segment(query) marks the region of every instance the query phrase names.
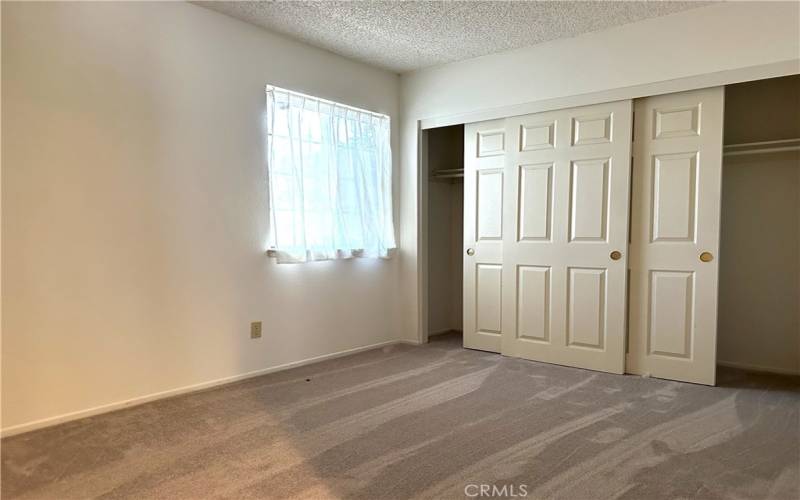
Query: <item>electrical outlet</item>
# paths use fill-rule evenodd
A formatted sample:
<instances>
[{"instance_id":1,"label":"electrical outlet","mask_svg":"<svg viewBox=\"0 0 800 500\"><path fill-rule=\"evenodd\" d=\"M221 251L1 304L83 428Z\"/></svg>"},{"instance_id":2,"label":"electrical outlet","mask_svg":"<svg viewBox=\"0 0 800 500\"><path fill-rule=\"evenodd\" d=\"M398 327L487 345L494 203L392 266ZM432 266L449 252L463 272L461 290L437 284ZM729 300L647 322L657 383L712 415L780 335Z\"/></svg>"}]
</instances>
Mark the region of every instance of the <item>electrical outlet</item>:
<instances>
[{"instance_id":1,"label":"electrical outlet","mask_svg":"<svg viewBox=\"0 0 800 500\"><path fill-rule=\"evenodd\" d=\"M262 325L261 321L257 321L259 322L253 322L251 323L250 334L251 339L254 339L261 338L262 334Z\"/></svg>"}]
</instances>

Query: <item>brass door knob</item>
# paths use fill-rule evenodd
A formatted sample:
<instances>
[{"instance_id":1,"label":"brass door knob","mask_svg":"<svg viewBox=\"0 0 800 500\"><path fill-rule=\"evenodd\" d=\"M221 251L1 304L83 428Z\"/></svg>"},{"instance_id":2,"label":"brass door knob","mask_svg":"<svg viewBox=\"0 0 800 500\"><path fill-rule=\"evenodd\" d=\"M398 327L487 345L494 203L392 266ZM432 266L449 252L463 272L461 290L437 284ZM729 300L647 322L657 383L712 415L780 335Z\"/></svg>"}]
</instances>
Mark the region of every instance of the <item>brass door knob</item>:
<instances>
[{"instance_id":1,"label":"brass door knob","mask_svg":"<svg viewBox=\"0 0 800 500\"><path fill-rule=\"evenodd\" d=\"M621 259L622 255L620 251L615 250L610 253L610 257L611 259L616 261Z\"/></svg>"},{"instance_id":2,"label":"brass door knob","mask_svg":"<svg viewBox=\"0 0 800 500\"><path fill-rule=\"evenodd\" d=\"M713 259L713 255L709 252L702 252L699 257L700 261L705 262L711 262Z\"/></svg>"},{"instance_id":3,"label":"brass door knob","mask_svg":"<svg viewBox=\"0 0 800 500\"><path fill-rule=\"evenodd\" d=\"M468 248L466 251L467 255L472 256L475 254L475 250L472 248Z\"/></svg>"}]
</instances>

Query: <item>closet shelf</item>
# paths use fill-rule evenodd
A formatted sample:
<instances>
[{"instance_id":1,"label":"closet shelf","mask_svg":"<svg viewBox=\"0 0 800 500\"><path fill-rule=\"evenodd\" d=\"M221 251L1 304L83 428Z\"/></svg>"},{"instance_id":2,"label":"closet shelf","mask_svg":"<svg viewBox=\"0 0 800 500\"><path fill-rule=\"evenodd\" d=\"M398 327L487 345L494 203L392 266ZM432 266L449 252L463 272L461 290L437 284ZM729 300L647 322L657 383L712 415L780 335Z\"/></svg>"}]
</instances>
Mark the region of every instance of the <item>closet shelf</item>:
<instances>
[{"instance_id":1,"label":"closet shelf","mask_svg":"<svg viewBox=\"0 0 800 500\"><path fill-rule=\"evenodd\" d=\"M782 152L793 151L800 151L800 138L746 143L724 145L723 150L724 156L735 156L756 154Z\"/></svg>"},{"instance_id":2,"label":"closet shelf","mask_svg":"<svg viewBox=\"0 0 800 500\"><path fill-rule=\"evenodd\" d=\"M430 175L431 179L445 179L460 178L464 176L464 169L444 169L442 170L437 170Z\"/></svg>"}]
</instances>

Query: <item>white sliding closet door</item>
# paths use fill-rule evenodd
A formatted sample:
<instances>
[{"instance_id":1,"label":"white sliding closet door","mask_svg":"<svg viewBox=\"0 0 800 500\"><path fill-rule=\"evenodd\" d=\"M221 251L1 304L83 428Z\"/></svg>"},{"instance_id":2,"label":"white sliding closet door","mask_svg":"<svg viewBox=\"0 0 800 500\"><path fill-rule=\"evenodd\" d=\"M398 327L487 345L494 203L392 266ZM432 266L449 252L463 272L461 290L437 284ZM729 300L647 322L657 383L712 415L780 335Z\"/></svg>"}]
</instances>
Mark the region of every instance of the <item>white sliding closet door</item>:
<instances>
[{"instance_id":1,"label":"white sliding closet door","mask_svg":"<svg viewBox=\"0 0 800 500\"><path fill-rule=\"evenodd\" d=\"M611 103L510 118L506 119L507 150L504 216L502 235L503 254L502 353L509 356L623 374L625 356L626 284L632 117L632 101L620 101Z\"/></svg>"},{"instance_id":2,"label":"white sliding closet door","mask_svg":"<svg viewBox=\"0 0 800 500\"><path fill-rule=\"evenodd\" d=\"M500 352L502 327L501 314L502 309L503 209L504 170L507 142L503 119L465 125L464 180L464 224L463 319L464 347L495 352Z\"/></svg>"},{"instance_id":3,"label":"white sliding closet door","mask_svg":"<svg viewBox=\"0 0 800 500\"><path fill-rule=\"evenodd\" d=\"M627 365L628 373L713 385L715 381L718 264L724 89L718 87L695 91L645 98L636 101L636 125L634 148L631 259L630 343Z\"/></svg>"}]
</instances>

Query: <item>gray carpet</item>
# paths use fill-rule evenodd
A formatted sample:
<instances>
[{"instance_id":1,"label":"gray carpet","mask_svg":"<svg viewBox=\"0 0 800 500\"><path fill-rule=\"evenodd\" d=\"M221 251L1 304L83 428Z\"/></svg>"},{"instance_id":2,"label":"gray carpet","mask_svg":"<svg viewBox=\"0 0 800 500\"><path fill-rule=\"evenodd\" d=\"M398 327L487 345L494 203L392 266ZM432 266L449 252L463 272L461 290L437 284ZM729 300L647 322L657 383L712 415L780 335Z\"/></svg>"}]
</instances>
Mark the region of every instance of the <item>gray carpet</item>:
<instances>
[{"instance_id":1,"label":"gray carpet","mask_svg":"<svg viewBox=\"0 0 800 500\"><path fill-rule=\"evenodd\" d=\"M400 346L366 352L8 438L2 441L2 498L351 498L355 499L462 498L484 492L495 496L562 499L767 498L795 499L800 497L800 382L797 378L761 375L721 369L718 388L627 376L619 376L524 361L459 348L460 338L445 335L426 346Z\"/></svg>"}]
</instances>

